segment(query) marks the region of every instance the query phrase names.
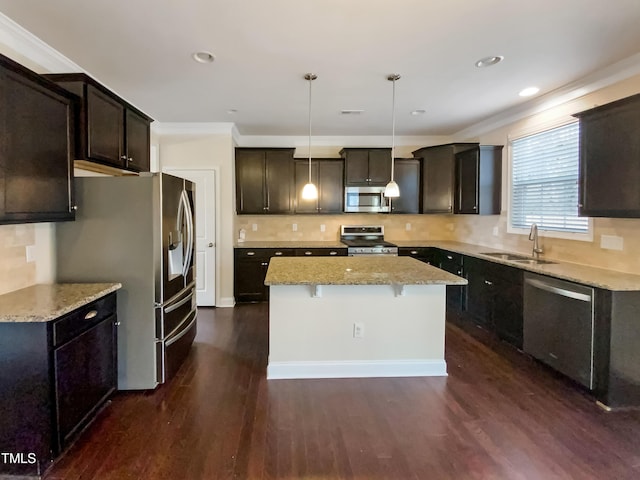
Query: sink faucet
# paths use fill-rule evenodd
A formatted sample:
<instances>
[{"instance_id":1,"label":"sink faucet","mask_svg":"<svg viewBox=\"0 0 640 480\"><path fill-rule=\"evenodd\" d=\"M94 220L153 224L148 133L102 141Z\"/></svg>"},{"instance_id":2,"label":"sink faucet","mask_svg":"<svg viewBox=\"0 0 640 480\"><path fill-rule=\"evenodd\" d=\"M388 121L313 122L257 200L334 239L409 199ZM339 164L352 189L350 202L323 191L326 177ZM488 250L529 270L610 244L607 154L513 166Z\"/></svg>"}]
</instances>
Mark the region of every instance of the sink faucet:
<instances>
[{"instance_id":1,"label":"sink faucet","mask_svg":"<svg viewBox=\"0 0 640 480\"><path fill-rule=\"evenodd\" d=\"M543 248L539 246L538 235L538 228L536 223L531 223L531 229L529 235L529 240L533 241L532 256L538 258L543 252Z\"/></svg>"}]
</instances>

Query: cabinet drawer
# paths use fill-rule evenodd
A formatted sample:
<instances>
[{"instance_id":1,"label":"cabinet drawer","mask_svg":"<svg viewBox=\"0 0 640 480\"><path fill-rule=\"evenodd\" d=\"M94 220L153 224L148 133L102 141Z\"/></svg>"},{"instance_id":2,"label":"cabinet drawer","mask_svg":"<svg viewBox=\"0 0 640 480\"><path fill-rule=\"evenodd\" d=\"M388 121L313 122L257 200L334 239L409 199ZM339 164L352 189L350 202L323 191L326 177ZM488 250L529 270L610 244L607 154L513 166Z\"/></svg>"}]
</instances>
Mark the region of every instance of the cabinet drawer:
<instances>
[{"instance_id":1,"label":"cabinet drawer","mask_svg":"<svg viewBox=\"0 0 640 480\"><path fill-rule=\"evenodd\" d=\"M112 293L98 300L84 306L68 314L53 324L53 347L59 346L92 327L112 314L116 313L116 294Z\"/></svg>"},{"instance_id":2,"label":"cabinet drawer","mask_svg":"<svg viewBox=\"0 0 640 480\"><path fill-rule=\"evenodd\" d=\"M274 249L270 248L258 248L254 249L240 248L235 248L235 258L238 259L248 258L263 259L268 259L272 257L287 256L295 256L295 249L287 248Z\"/></svg>"},{"instance_id":3,"label":"cabinet drawer","mask_svg":"<svg viewBox=\"0 0 640 480\"><path fill-rule=\"evenodd\" d=\"M308 248L306 249L296 249L295 254L297 256L347 256L347 248Z\"/></svg>"}]
</instances>

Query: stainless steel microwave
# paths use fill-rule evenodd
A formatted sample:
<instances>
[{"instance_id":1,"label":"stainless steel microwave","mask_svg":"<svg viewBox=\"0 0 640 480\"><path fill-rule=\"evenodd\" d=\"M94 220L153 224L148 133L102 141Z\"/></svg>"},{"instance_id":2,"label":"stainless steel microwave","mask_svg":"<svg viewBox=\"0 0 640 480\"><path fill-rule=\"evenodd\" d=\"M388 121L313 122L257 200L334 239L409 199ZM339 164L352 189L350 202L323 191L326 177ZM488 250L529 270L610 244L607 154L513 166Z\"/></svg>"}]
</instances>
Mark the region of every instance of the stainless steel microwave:
<instances>
[{"instance_id":1,"label":"stainless steel microwave","mask_svg":"<svg viewBox=\"0 0 640 480\"><path fill-rule=\"evenodd\" d=\"M363 187L345 187L345 212L383 213L390 211L389 201L384 195L385 186L367 186Z\"/></svg>"}]
</instances>

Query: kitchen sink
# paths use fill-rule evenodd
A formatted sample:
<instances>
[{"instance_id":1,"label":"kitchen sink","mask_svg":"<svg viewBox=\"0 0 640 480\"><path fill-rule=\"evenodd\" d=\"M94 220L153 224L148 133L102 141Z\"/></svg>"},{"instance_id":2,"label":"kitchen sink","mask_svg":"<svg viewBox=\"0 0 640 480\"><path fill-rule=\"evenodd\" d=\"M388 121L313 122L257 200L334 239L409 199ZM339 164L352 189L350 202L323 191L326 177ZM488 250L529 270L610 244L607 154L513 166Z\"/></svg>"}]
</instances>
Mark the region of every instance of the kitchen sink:
<instances>
[{"instance_id":1,"label":"kitchen sink","mask_svg":"<svg viewBox=\"0 0 640 480\"><path fill-rule=\"evenodd\" d=\"M515 262L524 264L537 265L551 264L555 264L556 262L541 259L537 259L528 258L524 259L513 259Z\"/></svg>"},{"instance_id":2,"label":"kitchen sink","mask_svg":"<svg viewBox=\"0 0 640 480\"><path fill-rule=\"evenodd\" d=\"M501 259L513 261L519 263L533 265L555 264L557 262L547 261L549 260L538 259L523 255L514 254L499 252L482 252L479 254Z\"/></svg>"}]
</instances>

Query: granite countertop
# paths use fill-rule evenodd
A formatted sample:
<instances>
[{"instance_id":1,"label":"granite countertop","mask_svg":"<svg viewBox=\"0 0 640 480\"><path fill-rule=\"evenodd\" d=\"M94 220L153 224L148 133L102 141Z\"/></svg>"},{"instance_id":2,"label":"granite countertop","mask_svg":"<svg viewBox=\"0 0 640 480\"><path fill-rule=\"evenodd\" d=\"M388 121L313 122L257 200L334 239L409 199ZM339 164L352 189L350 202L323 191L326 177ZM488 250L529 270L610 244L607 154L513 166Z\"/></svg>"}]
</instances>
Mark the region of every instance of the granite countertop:
<instances>
[{"instance_id":1,"label":"granite countertop","mask_svg":"<svg viewBox=\"0 0 640 480\"><path fill-rule=\"evenodd\" d=\"M259 241L237 242L236 241L235 248L248 248L252 249L263 248L289 248L293 249L298 248L347 248L346 245L337 240L333 241Z\"/></svg>"},{"instance_id":2,"label":"granite countertop","mask_svg":"<svg viewBox=\"0 0 640 480\"><path fill-rule=\"evenodd\" d=\"M463 285L467 283L466 279L454 275L409 257L383 256L365 256L361 257L280 257L271 259L265 280L265 285L420 285L439 284L444 285Z\"/></svg>"},{"instance_id":3,"label":"granite countertop","mask_svg":"<svg viewBox=\"0 0 640 480\"><path fill-rule=\"evenodd\" d=\"M528 256L525 254L498 250L494 248L449 241L397 241L389 240L400 247L434 247L518 268L527 271L584 284L595 287L613 291L640 291L640 275L637 275L579 264L547 259L554 263L544 264L525 264L511 260L503 259L482 254L485 253L496 252L511 253L522 256ZM543 254L542 259L546 259Z\"/></svg>"},{"instance_id":4,"label":"granite countertop","mask_svg":"<svg viewBox=\"0 0 640 480\"><path fill-rule=\"evenodd\" d=\"M5 294L0 295L0 322L46 322L57 318L121 288L121 283L67 283L63 284L45 284L35 285Z\"/></svg>"}]
</instances>

